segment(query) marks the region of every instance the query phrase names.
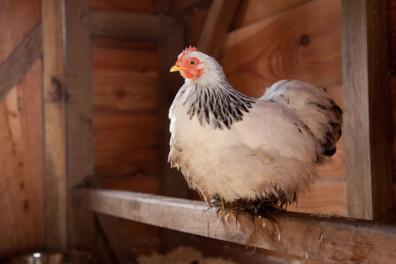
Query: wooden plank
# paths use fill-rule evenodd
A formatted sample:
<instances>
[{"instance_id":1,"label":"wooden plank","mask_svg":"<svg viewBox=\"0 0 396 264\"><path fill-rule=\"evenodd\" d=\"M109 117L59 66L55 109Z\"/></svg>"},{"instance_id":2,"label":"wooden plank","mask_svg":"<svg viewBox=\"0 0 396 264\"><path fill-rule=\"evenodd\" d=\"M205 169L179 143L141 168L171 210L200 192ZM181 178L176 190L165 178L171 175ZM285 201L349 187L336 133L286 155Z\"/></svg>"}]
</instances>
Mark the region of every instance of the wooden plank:
<instances>
[{"instance_id":1,"label":"wooden plank","mask_svg":"<svg viewBox=\"0 0 396 264\"><path fill-rule=\"evenodd\" d=\"M93 49L92 71L93 85L93 112L104 111L120 111L149 112L153 113L157 112L159 103L159 97L157 93L158 78L157 54L156 50L136 50L105 48L100 48L95 47Z\"/></svg>"},{"instance_id":2,"label":"wooden plank","mask_svg":"<svg viewBox=\"0 0 396 264\"><path fill-rule=\"evenodd\" d=\"M0 68L0 103L11 89L13 87L20 82L21 79L31 67L37 59L41 56L42 52L42 32L41 23L39 23L30 31L10 55L1 63Z\"/></svg>"},{"instance_id":3,"label":"wooden plank","mask_svg":"<svg viewBox=\"0 0 396 264\"><path fill-rule=\"evenodd\" d=\"M221 53L220 64L222 65L228 79L234 88L245 94L255 97L260 97L271 84L282 79L298 79L314 84L320 89L326 88L327 94L343 108L342 65L341 20L341 1L316 0L274 13L269 17L262 18L256 22L229 33ZM328 189L324 186L319 188L319 182L303 195L297 205L297 209L319 213L346 215L346 203L345 188L336 186L342 186L342 180L346 180L345 167L345 156L344 137L337 144L337 152L327 163L317 166L320 179L330 180ZM301 45L301 39L305 34L310 42L306 45ZM274 1L274 5L279 4L287 5L290 1ZM270 9L276 6L269 6Z\"/></svg>"},{"instance_id":4,"label":"wooden plank","mask_svg":"<svg viewBox=\"0 0 396 264\"><path fill-rule=\"evenodd\" d=\"M67 98L66 104L67 110L67 132L66 136L67 144L67 165L68 191L78 186L84 185L84 178L94 175L93 148L92 102L91 65L92 61L91 56L90 27L90 0L67 0L64 6L66 32L65 33L66 66ZM90 249L94 244L95 238L95 228L93 215L82 210L78 204L72 204L72 200L68 196L68 230L69 238L68 245L72 248L81 248Z\"/></svg>"},{"instance_id":5,"label":"wooden plank","mask_svg":"<svg viewBox=\"0 0 396 264\"><path fill-rule=\"evenodd\" d=\"M0 259L4 259L24 253L42 250L43 246L43 169L42 127L41 122L42 118L41 97L41 62L39 58L15 84L2 99L0 103L0 212ZM13 51L18 48L32 29L40 23L40 1L36 0L29 1L19 0L12 1L0 0L0 64L4 63ZM0 86L5 85L22 69L14 66L14 71L8 73L5 79L0 80ZM22 61L11 60L7 63L14 65L24 62L24 58L18 58Z\"/></svg>"},{"instance_id":6,"label":"wooden plank","mask_svg":"<svg viewBox=\"0 0 396 264\"><path fill-rule=\"evenodd\" d=\"M286 11L290 12L291 10L312 0L291 0L287 1L277 0L251 0L247 1L242 1L242 2L235 20L235 27L240 28L259 21L263 19L280 13Z\"/></svg>"},{"instance_id":7,"label":"wooden plank","mask_svg":"<svg viewBox=\"0 0 396 264\"><path fill-rule=\"evenodd\" d=\"M379 219L393 212L392 169L392 155L391 148L392 136L389 124L391 117L388 66L387 27L387 0L377 1L372 0L364 1L349 1L342 1L343 60L343 71L345 107L345 130L346 166L348 185L348 216L369 219Z\"/></svg>"},{"instance_id":8,"label":"wooden plank","mask_svg":"<svg viewBox=\"0 0 396 264\"><path fill-rule=\"evenodd\" d=\"M128 243L130 239L128 231L125 227L121 226L119 221L117 218L107 215L98 213L96 216L101 227L106 237L110 244L110 248L116 256L118 263L137 263L136 257L132 250L132 246Z\"/></svg>"},{"instance_id":9,"label":"wooden plank","mask_svg":"<svg viewBox=\"0 0 396 264\"><path fill-rule=\"evenodd\" d=\"M396 73L396 0L389 0L388 3L388 23L389 53L389 64L391 68L392 69L390 69L394 76Z\"/></svg>"},{"instance_id":10,"label":"wooden plank","mask_svg":"<svg viewBox=\"0 0 396 264\"><path fill-rule=\"evenodd\" d=\"M162 24L159 16L153 15L134 13L95 10L91 12L91 32L92 36L126 38L149 39L157 40L160 37Z\"/></svg>"},{"instance_id":11,"label":"wooden plank","mask_svg":"<svg viewBox=\"0 0 396 264\"><path fill-rule=\"evenodd\" d=\"M367 262L390 263L396 258L394 247L396 243L396 226L384 225L364 220L330 217L321 217L298 213L280 212L272 215L273 221L263 218L243 214L239 216L237 222L233 215L226 220L219 221L215 211L206 207L205 203L161 196L119 191L79 189L74 193L86 202L86 206L93 211L171 229L246 245L283 252L311 259L326 261L333 263L346 263Z\"/></svg>"},{"instance_id":12,"label":"wooden plank","mask_svg":"<svg viewBox=\"0 0 396 264\"><path fill-rule=\"evenodd\" d=\"M44 225L45 229L44 234L44 245L47 250L65 250L67 247L67 185L66 162L66 111L65 106L66 90L64 74L65 70L64 65L65 59L63 55L64 53L62 11L62 1L42 0L41 7L43 34L43 81L44 141Z\"/></svg>"},{"instance_id":13,"label":"wooden plank","mask_svg":"<svg viewBox=\"0 0 396 264\"><path fill-rule=\"evenodd\" d=\"M90 3L92 9L97 9L111 11L135 12L150 14L157 14L160 7L163 4L161 0L142 0L136 1L114 0L91 0Z\"/></svg>"},{"instance_id":14,"label":"wooden plank","mask_svg":"<svg viewBox=\"0 0 396 264\"><path fill-rule=\"evenodd\" d=\"M178 56L184 47L184 25L182 20L169 20L162 18L163 30L161 33L161 40L158 44L158 50L159 58L158 62L159 80L158 94L161 99L159 107L160 129L160 156L159 163L160 167L161 193L168 196L188 198L188 188L185 179L178 170L172 169L167 161L169 150L169 144L170 138L169 127L170 123L168 117L169 108L178 90L183 84L182 78L176 74L170 74L169 69L176 61ZM186 235L180 234L167 230L162 230L161 237L162 244L165 250L169 250L180 244L186 243Z\"/></svg>"},{"instance_id":15,"label":"wooden plank","mask_svg":"<svg viewBox=\"0 0 396 264\"><path fill-rule=\"evenodd\" d=\"M167 14L172 15L185 16L196 12L201 9L205 9L209 7L211 3L211 0L191 0L187 1L183 0L166 0L165 3L165 10L164 10Z\"/></svg>"},{"instance_id":16,"label":"wooden plank","mask_svg":"<svg viewBox=\"0 0 396 264\"><path fill-rule=\"evenodd\" d=\"M41 62L39 59L22 79L20 83L11 90L0 104L0 178L0 260L26 252L39 251L43 246L43 153L42 122L41 85Z\"/></svg>"},{"instance_id":17,"label":"wooden plank","mask_svg":"<svg viewBox=\"0 0 396 264\"><path fill-rule=\"evenodd\" d=\"M230 27L232 21L237 10L239 4L239 0L218 0L212 2L206 21L197 46L198 50L202 51L216 58L217 58L219 54L225 40Z\"/></svg>"},{"instance_id":18,"label":"wooden plank","mask_svg":"<svg viewBox=\"0 0 396 264\"><path fill-rule=\"evenodd\" d=\"M341 216L348 216L347 207L347 203L346 180L330 179L319 179L310 187L308 191L298 196L298 202L286 208L290 211L309 213L332 215Z\"/></svg>"}]
</instances>

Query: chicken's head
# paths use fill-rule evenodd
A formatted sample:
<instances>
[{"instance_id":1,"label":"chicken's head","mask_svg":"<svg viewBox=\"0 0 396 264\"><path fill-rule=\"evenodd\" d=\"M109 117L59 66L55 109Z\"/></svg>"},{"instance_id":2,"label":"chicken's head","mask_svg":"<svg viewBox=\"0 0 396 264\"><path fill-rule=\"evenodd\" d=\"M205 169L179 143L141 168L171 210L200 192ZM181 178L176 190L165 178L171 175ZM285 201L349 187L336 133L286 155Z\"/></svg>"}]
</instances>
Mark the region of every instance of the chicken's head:
<instances>
[{"instance_id":1,"label":"chicken's head","mask_svg":"<svg viewBox=\"0 0 396 264\"><path fill-rule=\"evenodd\" d=\"M200 77L205 67L204 63L201 61L195 56L194 56L193 52L198 50L194 47L190 46L190 47L185 49L179 56L177 61L174 66L170 69L170 72L180 71L181 74L184 78L189 79L196 79Z\"/></svg>"}]
</instances>

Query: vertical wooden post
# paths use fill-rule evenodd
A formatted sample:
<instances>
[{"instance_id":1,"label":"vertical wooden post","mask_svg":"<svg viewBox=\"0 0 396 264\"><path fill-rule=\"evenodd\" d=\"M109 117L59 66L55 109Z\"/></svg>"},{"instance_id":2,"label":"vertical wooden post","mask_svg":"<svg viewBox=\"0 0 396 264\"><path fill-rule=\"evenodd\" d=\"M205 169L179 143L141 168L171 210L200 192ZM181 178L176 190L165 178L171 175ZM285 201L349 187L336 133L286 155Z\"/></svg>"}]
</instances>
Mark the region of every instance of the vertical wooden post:
<instances>
[{"instance_id":1,"label":"vertical wooden post","mask_svg":"<svg viewBox=\"0 0 396 264\"><path fill-rule=\"evenodd\" d=\"M42 0L41 5L43 40L43 106L44 116L43 120L44 132L44 247L48 250L64 250L67 246L67 186L66 163L66 116L65 103L66 97L65 80L63 31L62 10L62 0Z\"/></svg>"},{"instance_id":2,"label":"vertical wooden post","mask_svg":"<svg viewBox=\"0 0 396 264\"><path fill-rule=\"evenodd\" d=\"M363 1L343 0L342 5L343 70L345 121L346 168L348 192L348 213L350 217L370 219L379 219L391 212L393 208L392 175L392 167L390 101L390 95L388 79L387 19L387 0L367 0Z\"/></svg>"},{"instance_id":3,"label":"vertical wooden post","mask_svg":"<svg viewBox=\"0 0 396 264\"><path fill-rule=\"evenodd\" d=\"M160 155L161 181L161 191L162 195L184 198L188 197L189 193L187 184L184 178L179 171L171 168L167 161L169 150L169 142L170 138L168 112L171 104L178 90L183 85L183 79L176 74L170 74L170 67L176 62L178 55L184 47L184 32L183 21L162 17L163 30L160 38L158 47L159 57L158 61L160 82L159 90L160 98L160 119L162 123L161 128L161 151ZM164 230L162 232L162 243L165 249L168 250L185 241L185 235L171 230Z\"/></svg>"},{"instance_id":4,"label":"vertical wooden post","mask_svg":"<svg viewBox=\"0 0 396 264\"><path fill-rule=\"evenodd\" d=\"M44 228L44 242L46 250L64 250L71 247L87 248L93 243L95 226L92 213L78 206L73 206L70 192L73 188L83 185L84 177L93 175L92 119L91 78L91 60L89 14L89 0L42 0L43 52L44 149L45 155L44 166L45 170L44 181ZM78 226L72 224L78 222ZM79 202L75 201L75 205Z\"/></svg>"},{"instance_id":5,"label":"vertical wooden post","mask_svg":"<svg viewBox=\"0 0 396 264\"><path fill-rule=\"evenodd\" d=\"M84 178L94 175L93 148L92 113L92 98L91 71L92 67L91 54L90 27L90 0L65 0L65 22L66 30L65 35L66 57L66 74L67 96L66 106L67 114L67 133L66 137L67 147L67 167L68 189L69 194L76 187L84 185ZM95 239L95 229L93 213L85 209L80 207L78 201L73 202L70 194L68 198L69 212L68 218L69 222L68 228L69 234L69 247L74 248L83 248L87 249L91 247Z\"/></svg>"}]
</instances>

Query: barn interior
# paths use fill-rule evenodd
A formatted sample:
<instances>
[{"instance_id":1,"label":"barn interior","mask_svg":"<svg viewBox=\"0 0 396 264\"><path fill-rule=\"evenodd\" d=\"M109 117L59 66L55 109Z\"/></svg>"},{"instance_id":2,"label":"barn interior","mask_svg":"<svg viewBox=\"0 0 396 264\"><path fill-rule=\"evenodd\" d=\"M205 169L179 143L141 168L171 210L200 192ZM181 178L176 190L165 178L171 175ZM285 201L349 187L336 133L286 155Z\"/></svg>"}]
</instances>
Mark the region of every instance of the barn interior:
<instances>
[{"instance_id":1,"label":"barn interior","mask_svg":"<svg viewBox=\"0 0 396 264\"><path fill-rule=\"evenodd\" d=\"M89 252L97 263L157 263L152 254L165 255L178 247L180 254L168 263L290 263L296 261L312 263L339 263L369 262L390 263L396 256L396 174L393 167L396 153L396 0L374 0L359 1L345 0L107 0L0 0L0 261L35 252L67 252L73 250ZM311 83L323 90L344 110L344 131L336 152L330 161L318 167L319 178L308 191L299 196L298 203L288 206L287 211L274 216L274 222L251 216L232 217L219 223L215 212L206 209L198 194L189 189L182 175L167 164L169 148L169 130L168 109L183 80L179 74L169 72L179 53L190 44L216 58L223 67L228 79L236 90L253 97L260 97L271 84L281 79L296 79ZM192 248L213 262L205 262L189 258Z\"/></svg>"}]
</instances>

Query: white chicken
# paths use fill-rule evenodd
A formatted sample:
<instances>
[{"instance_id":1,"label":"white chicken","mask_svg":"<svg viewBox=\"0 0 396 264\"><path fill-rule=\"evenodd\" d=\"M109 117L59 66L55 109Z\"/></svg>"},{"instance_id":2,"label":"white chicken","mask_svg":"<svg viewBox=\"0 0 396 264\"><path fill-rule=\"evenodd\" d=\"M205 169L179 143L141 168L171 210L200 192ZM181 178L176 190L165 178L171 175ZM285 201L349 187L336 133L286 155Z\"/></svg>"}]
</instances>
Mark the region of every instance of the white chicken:
<instances>
[{"instance_id":1,"label":"white chicken","mask_svg":"<svg viewBox=\"0 0 396 264\"><path fill-rule=\"evenodd\" d=\"M261 98L256 99L239 93L229 84L222 68L216 60L190 46L181 53L171 71L179 71L186 81L178 92L169 111L171 137L169 159L170 164L181 171L191 188L197 190L209 205L218 205L227 210L241 210L244 206L262 201L270 202L270 205L286 205L296 200L296 194L304 191L317 177L315 165L335 153L336 143L341 135L342 111L324 92L309 84L294 80L282 80L272 85Z\"/></svg>"}]
</instances>

